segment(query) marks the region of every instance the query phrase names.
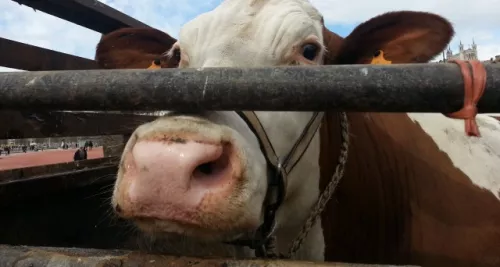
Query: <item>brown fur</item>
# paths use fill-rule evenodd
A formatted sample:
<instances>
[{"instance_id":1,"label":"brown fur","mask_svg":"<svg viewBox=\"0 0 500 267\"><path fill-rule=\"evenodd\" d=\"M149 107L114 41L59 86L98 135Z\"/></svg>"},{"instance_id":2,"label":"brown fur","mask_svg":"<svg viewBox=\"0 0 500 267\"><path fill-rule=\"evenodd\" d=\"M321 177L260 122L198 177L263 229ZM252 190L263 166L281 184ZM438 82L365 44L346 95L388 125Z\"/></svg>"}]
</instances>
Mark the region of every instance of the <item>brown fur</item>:
<instances>
[{"instance_id":1,"label":"brown fur","mask_svg":"<svg viewBox=\"0 0 500 267\"><path fill-rule=\"evenodd\" d=\"M422 12L401 11L386 13L375 17L359 25L353 31L343 42L339 55L335 62L337 64L369 63L374 53L378 50L383 50L387 59L394 64L403 63L423 63L427 62L444 50L447 45L451 40L454 34L453 28L449 22L438 15Z\"/></svg>"},{"instance_id":2,"label":"brown fur","mask_svg":"<svg viewBox=\"0 0 500 267\"><path fill-rule=\"evenodd\" d=\"M163 53L167 52L176 40L164 32L150 28L124 28L115 31L103 36L97 46L95 59L101 68L108 69L145 69L149 67L155 59L160 58ZM177 67L178 63L174 59L162 57L161 64L163 68L172 68Z\"/></svg>"},{"instance_id":3,"label":"brown fur","mask_svg":"<svg viewBox=\"0 0 500 267\"><path fill-rule=\"evenodd\" d=\"M323 27L323 40L324 44L327 49L327 50L324 56L324 64L331 64L335 62L341 46L343 41L343 38L327 29L324 25Z\"/></svg>"},{"instance_id":4,"label":"brown fur","mask_svg":"<svg viewBox=\"0 0 500 267\"><path fill-rule=\"evenodd\" d=\"M348 113L351 126L351 143L346 172L340 183L334 198L328 205L322 219L327 249L326 260L333 261L349 261L370 263L419 264L425 266L500 266L500 203L491 192L479 188L472 183L469 178L454 166L447 155L440 151L428 135L424 134L422 129L404 114ZM335 114L328 114L321 129L322 147L320 163L321 167L321 186L324 187L332 174L339 148L339 122Z\"/></svg>"},{"instance_id":5,"label":"brown fur","mask_svg":"<svg viewBox=\"0 0 500 267\"><path fill-rule=\"evenodd\" d=\"M431 138L405 114L363 113L347 113L351 129L351 141L346 172L334 196L323 213L322 222L325 236L327 261L343 261L369 263L416 264L427 266L500 266L500 203L493 194L474 185L466 175L454 167L448 156L439 150ZM410 63L425 62L444 49L452 37L454 31L448 22L434 15L423 13L396 12L376 17L360 25L344 41L334 63L345 64L369 63L375 51L382 50L393 63ZM332 176L339 151L340 125L337 113L327 113L320 131L321 137L321 153L320 157L321 175L320 188L324 188Z\"/></svg>"}]
</instances>

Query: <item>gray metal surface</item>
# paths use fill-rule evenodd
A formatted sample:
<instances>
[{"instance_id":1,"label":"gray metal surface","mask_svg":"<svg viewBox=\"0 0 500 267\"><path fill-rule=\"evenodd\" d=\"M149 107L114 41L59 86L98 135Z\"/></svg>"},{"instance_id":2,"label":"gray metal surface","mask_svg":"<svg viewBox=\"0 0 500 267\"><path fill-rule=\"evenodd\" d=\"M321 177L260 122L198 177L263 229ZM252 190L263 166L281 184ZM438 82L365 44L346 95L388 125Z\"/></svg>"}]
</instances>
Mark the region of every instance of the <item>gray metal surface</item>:
<instances>
[{"instance_id":1,"label":"gray metal surface","mask_svg":"<svg viewBox=\"0 0 500 267\"><path fill-rule=\"evenodd\" d=\"M69 248L17 247L7 246L0 246L0 266L5 267L64 267L68 266L89 267L130 267L134 266L149 267L154 267L158 266L167 267L179 267L183 266L190 267L265 267L330 267L386 267L395 265L373 265L341 263L320 263L293 261L277 260L238 260L216 259L205 259L157 255L150 255L124 251L112 250L101 250Z\"/></svg>"},{"instance_id":2,"label":"gray metal surface","mask_svg":"<svg viewBox=\"0 0 500 267\"><path fill-rule=\"evenodd\" d=\"M460 109L463 104L463 82L458 66L451 64L403 64L399 65L354 65L307 67L255 68L212 68L200 70L194 69L130 70L102 70L7 73L0 73L0 109L73 110L282 110L306 111L311 110L333 110L387 112L452 112ZM478 106L480 112L500 112L500 65L488 64L486 68L488 75L485 93Z\"/></svg>"},{"instance_id":3,"label":"gray metal surface","mask_svg":"<svg viewBox=\"0 0 500 267\"><path fill-rule=\"evenodd\" d=\"M0 139L10 139L33 138L54 137L85 136L131 134L136 127L144 123L155 120L158 116L148 115L121 114L111 113L113 114L100 113L66 112L50 111L52 112L34 111L25 112L10 110L0 110L0 121L4 122L8 121L8 124L3 124L0 128Z\"/></svg>"},{"instance_id":4,"label":"gray metal surface","mask_svg":"<svg viewBox=\"0 0 500 267\"><path fill-rule=\"evenodd\" d=\"M74 70L95 69L99 69L96 61L47 49L31 45L18 42L0 37L0 66L16 69L31 71L54 70Z\"/></svg>"},{"instance_id":5,"label":"gray metal surface","mask_svg":"<svg viewBox=\"0 0 500 267\"><path fill-rule=\"evenodd\" d=\"M28 6L35 9L87 28L105 34L124 27L151 27L135 19L96 0L45 0L41 1L25 0L11 0L20 4Z\"/></svg>"},{"instance_id":6,"label":"gray metal surface","mask_svg":"<svg viewBox=\"0 0 500 267\"><path fill-rule=\"evenodd\" d=\"M17 202L23 202L34 197L39 197L48 196L54 193L66 191L73 188L84 188L97 182L101 183L109 181L114 181L118 168L119 157L104 157L106 158L93 159L77 162L71 162L39 166L18 169L6 170L0 172L0 206L7 206L12 205Z\"/></svg>"}]
</instances>

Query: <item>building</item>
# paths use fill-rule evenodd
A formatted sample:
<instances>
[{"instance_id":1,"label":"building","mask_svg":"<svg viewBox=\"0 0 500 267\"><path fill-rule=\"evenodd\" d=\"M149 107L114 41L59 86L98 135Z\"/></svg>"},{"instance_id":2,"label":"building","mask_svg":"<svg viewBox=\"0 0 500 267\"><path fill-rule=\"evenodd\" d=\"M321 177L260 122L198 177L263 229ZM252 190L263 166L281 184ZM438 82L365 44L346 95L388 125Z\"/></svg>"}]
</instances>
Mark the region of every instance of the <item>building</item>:
<instances>
[{"instance_id":1,"label":"building","mask_svg":"<svg viewBox=\"0 0 500 267\"><path fill-rule=\"evenodd\" d=\"M466 60L477 60L478 58L478 53L477 46L473 40L472 44L469 48L465 49L463 44L460 40L459 48L459 52L455 54L453 54L453 52L449 46L447 50L445 51L447 52L443 52L443 60L440 62L446 62L453 59Z\"/></svg>"},{"instance_id":2,"label":"building","mask_svg":"<svg viewBox=\"0 0 500 267\"><path fill-rule=\"evenodd\" d=\"M441 63L445 63L452 59L467 60L477 60L478 58L478 51L477 44L476 44L473 39L472 44L466 50L462 42L460 41L458 53L454 54L450 47L445 51L443 51L443 58L438 62ZM495 57L488 60L481 61L484 63L500 63L500 55L496 55Z\"/></svg>"},{"instance_id":3,"label":"building","mask_svg":"<svg viewBox=\"0 0 500 267\"><path fill-rule=\"evenodd\" d=\"M496 63L500 64L500 55L497 55L493 58L493 57L489 59L491 60L485 61L483 62Z\"/></svg>"}]
</instances>

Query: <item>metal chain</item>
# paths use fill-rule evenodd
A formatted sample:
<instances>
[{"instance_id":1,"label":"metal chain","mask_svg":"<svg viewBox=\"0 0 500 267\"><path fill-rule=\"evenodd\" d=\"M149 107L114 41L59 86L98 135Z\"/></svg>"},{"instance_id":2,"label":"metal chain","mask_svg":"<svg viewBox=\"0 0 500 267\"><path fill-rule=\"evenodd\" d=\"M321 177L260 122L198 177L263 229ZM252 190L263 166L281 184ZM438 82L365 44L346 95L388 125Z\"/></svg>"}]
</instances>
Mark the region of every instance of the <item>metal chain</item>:
<instances>
[{"instance_id":1,"label":"metal chain","mask_svg":"<svg viewBox=\"0 0 500 267\"><path fill-rule=\"evenodd\" d=\"M332 196L341 178L343 177L348 157L348 150L350 141L349 134L349 124L346 112L340 112L341 140L340 154L337 161L335 172L326 188L320 196L315 206L312 210L309 216L298 235L294 240L288 252L288 255L277 255L276 246L276 239L274 235L267 246L267 254L272 257L291 258L297 252L319 216L320 216L326 205Z\"/></svg>"}]
</instances>

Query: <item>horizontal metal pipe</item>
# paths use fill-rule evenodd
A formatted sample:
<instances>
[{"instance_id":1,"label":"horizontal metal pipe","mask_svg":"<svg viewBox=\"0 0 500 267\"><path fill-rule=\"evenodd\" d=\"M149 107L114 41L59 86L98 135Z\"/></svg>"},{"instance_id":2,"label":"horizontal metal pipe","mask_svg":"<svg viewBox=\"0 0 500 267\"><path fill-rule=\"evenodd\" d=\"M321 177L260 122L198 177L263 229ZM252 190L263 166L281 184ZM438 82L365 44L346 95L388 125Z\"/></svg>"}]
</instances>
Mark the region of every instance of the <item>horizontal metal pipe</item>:
<instances>
[{"instance_id":1,"label":"horizontal metal pipe","mask_svg":"<svg viewBox=\"0 0 500 267\"><path fill-rule=\"evenodd\" d=\"M20 247L8 246L0 246L0 266L33 266L42 267L57 266L61 267L72 266L90 267L105 266L120 266L124 267L135 266L142 266L147 267L162 266L167 267L180 266L213 267L211 266L256 267L262 266L271 267L340 267L380 267L397 266L395 265L383 265L336 263L319 263L299 261L269 260L240 260L218 259L206 259L157 255L140 254L132 252L112 250L108 251L104 250L69 248Z\"/></svg>"},{"instance_id":2,"label":"horizontal metal pipe","mask_svg":"<svg viewBox=\"0 0 500 267\"><path fill-rule=\"evenodd\" d=\"M18 139L33 138L56 137L85 136L108 135L116 135L131 134L136 127L147 122L155 120L158 117L152 114L144 115L112 113L69 112L51 111L25 112L8 110L0 111L0 122L9 122L7 123L2 123L0 129L0 143L6 139Z\"/></svg>"},{"instance_id":3,"label":"horizontal metal pipe","mask_svg":"<svg viewBox=\"0 0 500 267\"><path fill-rule=\"evenodd\" d=\"M101 166L84 168L63 172L49 172L44 175L12 181L0 181L0 188L1 192L0 197L0 211L4 211L16 205L23 207L27 205L36 205L37 199L45 199L49 196L57 195L61 195L71 191L88 190L90 187L102 184L101 190L93 194L102 195L105 188L111 188L118 170L118 163L110 164L102 162ZM58 231L45 225L32 225L29 230L23 231L21 226L15 222L17 216L17 220L29 220L31 215L23 215L15 216L1 222L2 230L7 225L11 230L20 232L29 236L17 237L11 233L0 232L0 236L3 242L15 241L17 245L20 240L39 240L39 234L29 235L37 230L42 231ZM42 239L47 238L43 242L49 242L59 238L64 238L65 233L58 234L52 233L54 238L50 237L42 237ZM76 232L79 227L84 227L88 221L80 222L80 224L71 226ZM106 206L105 200L101 198L101 202L93 209L100 209ZM42 208L48 213L56 212L57 208L50 207ZM104 220L102 216L110 216L105 213L101 213L101 218L92 217L97 221ZM20 169L19 172L28 171L30 169ZM61 199L61 201L71 201L68 199ZM106 221L107 226L113 224ZM92 197L88 193L85 197ZM23 206L22 203L31 203ZM49 220L57 220L57 218L52 218ZM0 260L0 267L3 266ZM2 256L0 251L0 259Z\"/></svg>"},{"instance_id":4,"label":"horizontal metal pipe","mask_svg":"<svg viewBox=\"0 0 500 267\"><path fill-rule=\"evenodd\" d=\"M105 34L121 28L130 27L149 27L148 25L129 16L99 1L93 0L46 0L42 1L22 0L12 0L18 3L32 8L62 19L92 30Z\"/></svg>"},{"instance_id":5,"label":"horizontal metal pipe","mask_svg":"<svg viewBox=\"0 0 500 267\"><path fill-rule=\"evenodd\" d=\"M32 182L35 180L43 180L47 183L54 182L49 179L58 176L65 176L83 172L92 173L93 169L99 169L105 167L117 167L121 157L116 156L112 157L107 157L78 161L74 161L52 164L12 169L0 170L0 187L12 183ZM89 175L87 184L96 179L96 177ZM39 186L36 190L41 191ZM65 185L67 185L67 181L64 181ZM85 181L77 181L81 183Z\"/></svg>"},{"instance_id":6,"label":"horizontal metal pipe","mask_svg":"<svg viewBox=\"0 0 500 267\"><path fill-rule=\"evenodd\" d=\"M290 111L309 111L332 110L376 112L452 112L460 109L463 104L463 81L458 65L432 63L426 64L368 65L353 65L306 67L301 66L272 68L229 68L138 70L100 70L0 73L0 109L64 110L247 110ZM500 112L500 65L487 63L486 68L488 74L485 93L478 106L480 113Z\"/></svg>"},{"instance_id":7,"label":"horizontal metal pipe","mask_svg":"<svg viewBox=\"0 0 500 267\"><path fill-rule=\"evenodd\" d=\"M72 70L95 69L99 69L97 62L93 60L72 55L48 49L27 44L3 38L0 37L0 51L2 51L2 55L0 58L0 66L4 66L9 68L32 71L49 70Z\"/></svg>"}]
</instances>

